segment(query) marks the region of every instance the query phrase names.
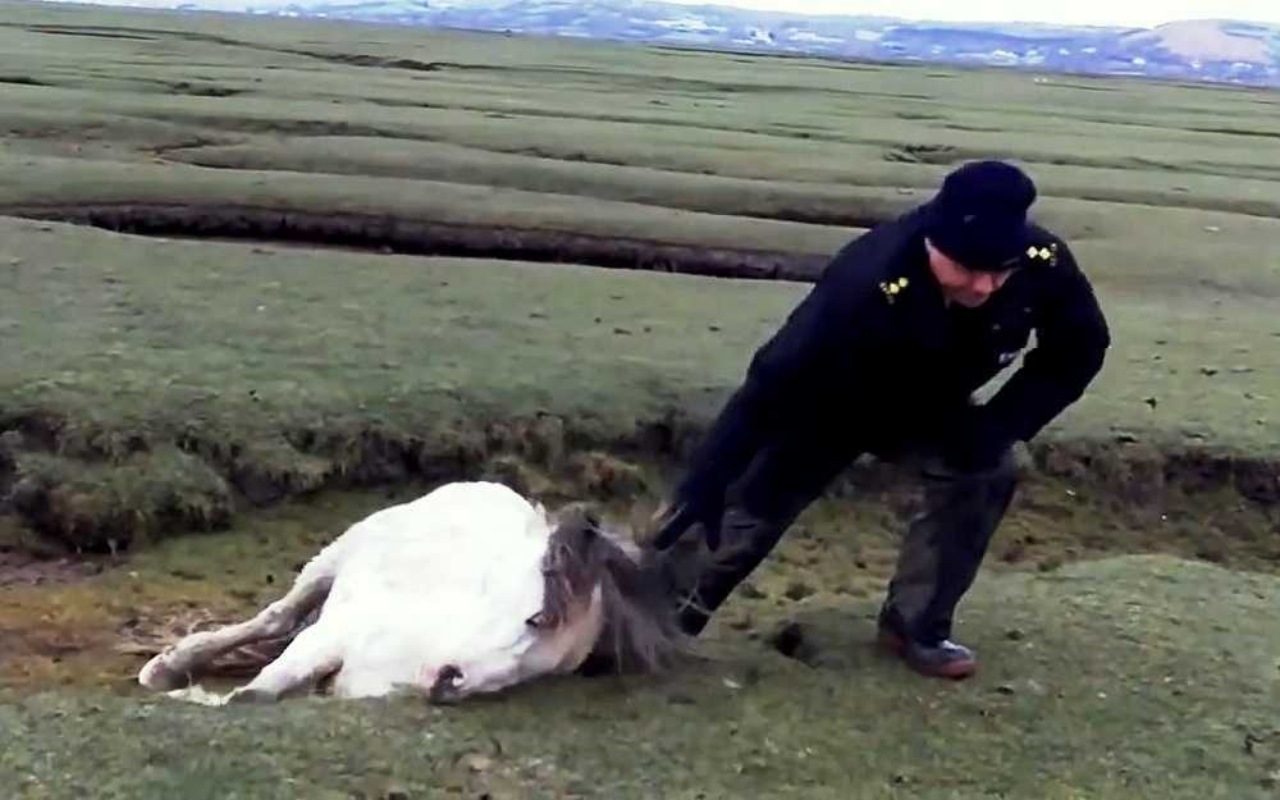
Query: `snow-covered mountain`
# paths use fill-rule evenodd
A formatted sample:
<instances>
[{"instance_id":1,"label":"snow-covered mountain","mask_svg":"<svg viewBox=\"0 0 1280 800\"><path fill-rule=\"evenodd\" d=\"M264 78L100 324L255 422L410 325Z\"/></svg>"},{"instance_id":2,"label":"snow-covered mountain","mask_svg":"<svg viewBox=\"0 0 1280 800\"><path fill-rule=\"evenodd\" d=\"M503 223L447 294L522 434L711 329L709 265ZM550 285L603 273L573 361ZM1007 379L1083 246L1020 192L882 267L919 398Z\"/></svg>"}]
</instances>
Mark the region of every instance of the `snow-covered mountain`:
<instances>
[{"instance_id":1,"label":"snow-covered mountain","mask_svg":"<svg viewBox=\"0 0 1280 800\"><path fill-rule=\"evenodd\" d=\"M282 0L244 0L250 13L329 18L742 49L756 49L885 60L1020 66L1042 70L1131 75L1280 86L1280 25L1220 20L1174 22L1151 29L1026 24L914 22L881 17L801 15L712 5L682 5L649 0L377 0L294 2ZM183 7L228 7L228 0L194 0Z\"/></svg>"}]
</instances>

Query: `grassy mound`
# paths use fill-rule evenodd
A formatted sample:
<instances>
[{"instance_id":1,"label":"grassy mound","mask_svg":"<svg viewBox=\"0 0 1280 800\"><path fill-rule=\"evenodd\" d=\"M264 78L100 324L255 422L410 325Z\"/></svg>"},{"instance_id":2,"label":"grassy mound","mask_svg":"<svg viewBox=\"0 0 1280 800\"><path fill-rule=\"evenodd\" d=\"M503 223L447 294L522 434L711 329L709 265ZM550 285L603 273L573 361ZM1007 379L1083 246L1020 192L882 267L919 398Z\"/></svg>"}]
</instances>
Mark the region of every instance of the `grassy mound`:
<instances>
[{"instance_id":1,"label":"grassy mound","mask_svg":"<svg viewBox=\"0 0 1280 800\"><path fill-rule=\"evenodd\" d=\"M53 685L76 687L127 684L140 664L136 658L188 623L230 622L278 598L304 562L353 522L376 509L426 491L430 482L402 481L385 489L325 492L282 500L268 508L233 516L218 535L163 537L122 557L106 555L72 561L18 557L0 558L0 633L9 644L0 656L0 685L26 689ZM1275 513L1266 507L1205 500L1203 495L1168 493L1157 504L1117 503L1112 489L1086 490L1068 480L1040 479L1024 486L992 546L986 569L992 572L1052 572L1065 564L1139 552L1203 561L1242 572L1280 572L1280 545L1272 534ZM817 605L832 608L878 595L891 574L907 517L921 500L917 483L889 480L865 473L809 510L718 619L721 625L759 639L780 616ZM518 457L499 455L477 474L505 480L555 506L589 495L611 523L636 532L660 500L661 471L599 453L569 455L561 478Z\"/></svg>"},{"instance_id":2,"label":"grassy mound","mask_svg":"<svg viewBox=\"0 0 1280 800\"><path fill-rule=\"evenodd\" d=\"M979 581L961 621L985 665L977 678L958 685L920 679L871 649L874 599L857 600L835 607L805 602L768 622L767 632L785 623L804 638L803 661L779 654L768 635L756 639L722 628L707 642L709 662L691 665L659 680L567 680L530 686L501 698L448 709L430 708L410 699L353 703L308 699L230 712L94 690L0 696L0 727L11 732L0 755L0 774L19 796L159 797L235 793L255 796L430 797L454 796L701 797L953 797L959 794L1050 797L1269 797L1280 777L1280 734L1274 713L1280 636L1267 611L1280 599L1280 582L1160 557L1128 558L1073 565L1047 574L1008 574Z\"/></svg>"},{"instance_id":3,"label":"grassy mound","mask_svg":"<svg viewBox=\"0 0 1280 800\"><path fill-rule=\"evenodd\" d=\"M260 504L320 488L477 473L497 457L516 456L564 476L581 468L565 454L599 448L651 458L677 457L734 385L748 356L804 291L804 284L726 280L553 265L328 253L246 245L159 241L47 223L6 221L0 255L11 290L0 296L0 311L15 340L1 355L10 510L52 540L92 549L194 528L218 527L245 502ZM1123 502L1165 503L1166 490L1232 490L1264 505L1275 502L1277 468L1271 457L1280 431L1265 415L1266 400L1280 391L1265 364L1273 322L1262 300L1236 300L1233 327L1212 327L1217 305L1170 296L1103 287L1118 346L1095 390L1036 446L1040 473L1112 492ZM1191 321L1171 333L1165 318L1175 303ZM1209 361L1231 351L1231 362Z\"/></svg>"},{"instance_id":4,"label":"grassy mound","mask_svg":"<svg viewBox=\"0 0 1280 800\"><path fill-rule=\"evenodd\" d=\"M1106 371L1085 401L1056 424L1031 455L1038 480L1161 514L1195 492L1212 518L1244 501L1250 514L1271 508L1280 493L1277 420L1268 408L1279 391L1267 358L1280 334L1272 312L1280 281L1266 246L1280 235L1275 151L1254 145L1275 131L1258 93L1084 78L1032 81L1023 73L861 65L323 23L48 6L13 6L0 29L0 70L9 104L0 128L0 212L150 234L253 239L252 244L174 243L9 218L0 223L0 323L15 335L3 358L0 542L116 550L183 531L226 527L242 510L333 487L542 469L582 490L613 491L586 451L668 463L680 453L737 380L751 351L784 316L831 253L858 231L921 200L954 163L980 156L1012 157L1028 165L1042 185L1042 219L1068 237L1106 304L1118 341ZM585 265L793 280L769 285L596 271ZM264 241L362 246L380 255L300 251ZM486 258L406 258L393 251Z\"/></svg>"}]
</instances>

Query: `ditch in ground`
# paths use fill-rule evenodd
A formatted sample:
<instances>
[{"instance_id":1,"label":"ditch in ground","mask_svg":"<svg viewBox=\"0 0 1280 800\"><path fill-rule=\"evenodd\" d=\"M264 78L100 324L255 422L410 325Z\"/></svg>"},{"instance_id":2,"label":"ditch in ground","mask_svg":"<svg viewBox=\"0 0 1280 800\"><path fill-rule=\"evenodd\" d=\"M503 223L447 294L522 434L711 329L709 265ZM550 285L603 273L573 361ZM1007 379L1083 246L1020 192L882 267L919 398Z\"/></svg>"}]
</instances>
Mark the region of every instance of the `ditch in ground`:
<instances>
[{"instance_id":1,"label":"ditch in ground","mask_svg":"<svg viewBox=\"0 0 1280 800\"><path fill-rule=\"evenodd\" d=\"M362 514L450 479L495 478L548 502L594 499L616 524L641 524L700 430L699 417L674 413L607 430L552 416L479 419L408 435L377 427L285 429L269 444L188 433L163 438L30 411L0 419L0 728L16 732L0 758L0 771L25 796L147 797L216 790L257 796L410 797L443 796L711 797L795 795L948 797L956 793L1048 797L1089 796L1265 796L1280 784L1280 729L1275 726L1280 634L1269 611L1280 597L1280 464L1261 456L1188 449L1168 450L1126 440L1039 442L1025 454L1023 486L959 623L985 663L978 679L958 685L922 681L876 655L870 645L874 613L892 566L902 525L920 500L916 485L889 465L861 464L800 520L773 557L726 605L704 644L711 660L660 678L560 680L459 709L435 709L409 702L336 704L321 698L221 715L141 696L132 678L147 652L178 632L243 616L283 593L301 563Z\"/></svg>"}]
</instances>

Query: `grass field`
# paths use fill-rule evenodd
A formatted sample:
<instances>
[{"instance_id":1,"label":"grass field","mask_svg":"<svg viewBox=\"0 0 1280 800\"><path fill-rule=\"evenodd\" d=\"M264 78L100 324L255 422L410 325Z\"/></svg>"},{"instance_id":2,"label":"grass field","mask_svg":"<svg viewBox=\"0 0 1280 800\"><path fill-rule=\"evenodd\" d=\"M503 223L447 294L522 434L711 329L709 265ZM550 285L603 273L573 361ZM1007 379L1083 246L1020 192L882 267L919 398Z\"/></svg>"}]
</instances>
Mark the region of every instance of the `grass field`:
<instances>
[{"instance_id":1,"label":"grass field","mask_svg":"<svg viewBox=\"0 0 1280 800\"><path fill-rule=\"evenodd\" d=\"M1266 797L1280 782L1280 628L1266 611L1280 596L1280 382L1272 365L1280 337L1280 125L1275 92L996 71L860 64L313 22L2 3L0 16L0 432L0 733L0 772L25 796L170 797L177 788L213 796L598 796L602 797L847 796L837 779L872 797ZM307 703L225 717L139 700L126 685L137 661L117 644L200 608L232 616L274 597L299 561L361 513L444 477L499 474L554 498L589 493L625 520L653 502L679 456L831 253L855 234L927 197L952 165L988 155L1019 160L1041 184L1040 219L1064 235L1098 288L1116 339L1099 381L1032 449L1027 482L962 623L987 664L982 678L963 687L925 685L862 651L910 495L880 475L861 475L815 510L711 633L716 664L650 683L573 682L465 711ZM818 658L795 661L767 646L771 630L791 619L808 623ZM117 552L103 559L50 561L70 548ZM53 757L61 746L95 755L74 762ZM214 739L217 757L189 754Z\"/></svg>"}]
</instances>

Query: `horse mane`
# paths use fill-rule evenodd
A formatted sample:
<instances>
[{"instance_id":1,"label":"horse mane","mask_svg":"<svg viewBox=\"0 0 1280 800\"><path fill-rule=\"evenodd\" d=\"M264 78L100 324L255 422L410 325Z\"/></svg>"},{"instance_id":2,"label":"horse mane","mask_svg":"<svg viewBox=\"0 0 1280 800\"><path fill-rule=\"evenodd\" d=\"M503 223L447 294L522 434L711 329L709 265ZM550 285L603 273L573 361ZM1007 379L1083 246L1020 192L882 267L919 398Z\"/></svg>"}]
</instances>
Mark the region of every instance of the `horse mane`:
<instances>
[{"instance_id":1,"label":"horse mane","mask_svg":"<svg viewBox=\"0 0 1280 800\"><path fill-rule=\"evenodd\" d=\"M564 624L575 609L585 604L597 585L601 594L604 628L587 660L593 669L605 665L617 670L659 671L668 666L675 657L688 651L689 640L678 625L677 609L657 561L650 554L604 530L598 517L582 504L575 504L558 513L543 563L545 589L541 623L551 628Z\"/></svg>"}]
</instances>

